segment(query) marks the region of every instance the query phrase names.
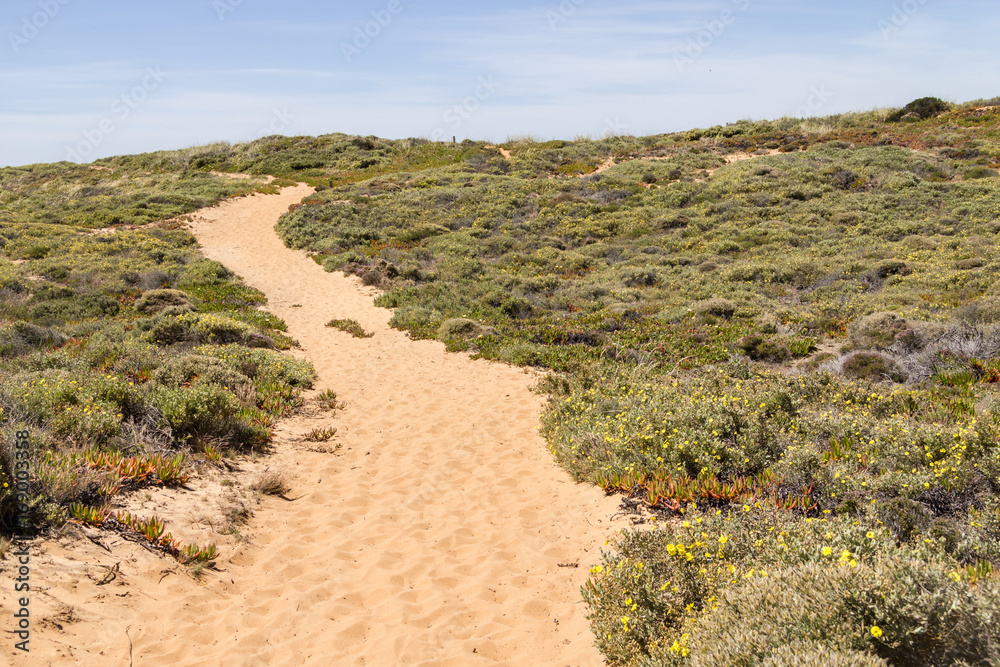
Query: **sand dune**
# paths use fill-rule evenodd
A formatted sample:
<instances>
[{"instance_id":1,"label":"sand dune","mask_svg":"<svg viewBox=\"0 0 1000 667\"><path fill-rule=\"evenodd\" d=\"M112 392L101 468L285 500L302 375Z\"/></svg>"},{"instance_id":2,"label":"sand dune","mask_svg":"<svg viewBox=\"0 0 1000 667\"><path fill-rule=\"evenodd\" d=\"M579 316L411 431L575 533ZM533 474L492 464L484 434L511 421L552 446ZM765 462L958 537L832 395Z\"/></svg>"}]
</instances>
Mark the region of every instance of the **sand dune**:
<instances>
[{"instance_id":1,"label":"sand dune","mask_svg":"<svg viewBox=\"0 0 1000 667\"><path fill-rule=\"evenodd\" d=\"M268 497L250 522L251 543L220 558L219 569L196 581L167 559L158 559L133 544L108 538L111 554L79 538L44 544L36 561L35 582L50 589L39 593L31 661L15 656L17 664L170 665L600 665L578 591L606 539L620 526L608 520L618 504L598 489L576 484L554 462L536 428L543 400L528 390L535 377L522 370L446 352L440 343L412 340L387 325L391 312L372 306L373 292L354 279L325 272L302 253L285 248L271 229L279 215L311 192L303 185L274 195L239 198L199 213L190 225L209 257L219 260L269 296L268 309L283 318L320 374L317 389L334 389L347 406L336 417L338 452L310 451L300 436L318 424L319 417L297 417L282 424L269 466L285 469L292 481L291 502ZM323 325L332 318L355 318L375 337L361 340ZM119 562L121 575L114 584L100 586L87 574Z\"/></svg>"}]
</instances>

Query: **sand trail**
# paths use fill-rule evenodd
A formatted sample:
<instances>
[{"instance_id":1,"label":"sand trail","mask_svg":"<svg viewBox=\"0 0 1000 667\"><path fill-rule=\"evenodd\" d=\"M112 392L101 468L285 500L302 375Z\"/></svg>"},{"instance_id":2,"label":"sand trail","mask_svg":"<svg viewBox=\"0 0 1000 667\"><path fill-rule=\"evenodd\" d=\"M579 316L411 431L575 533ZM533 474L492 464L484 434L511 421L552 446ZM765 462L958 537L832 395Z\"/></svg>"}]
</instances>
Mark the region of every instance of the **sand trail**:
<instances>
[{"instance_id":1,"label":"sand trail","mask_svg":"<svg viewBox=\"0 0 1000 667\"><path fill-rule=\"evenodd\" d=\"M594 487L575 484L554 462L536 428L543 400L528 390L534 377L519 369L445 352L442 343L412 340L387 325L391 312L372 306L373 292L352 278L325 272L303 253L285 248L272 229L278 216L311 192L303 185L274 194L239 198L196 214L190 226L207 256L220 261L269 296L268 310L283 318L320 375L317 389L334 389L347 406L337 416L337 453L309 451L299 437L315 424L305 417L285 421L279 431L271 466L286 469L292 481L291 502L268 497L251 521L252 544L219 562L223 572L208 573L201 585L187 576L161 576L167 561L135 557L120 565L129 593L119 598L87 581L53 584L47 596L70 608L75 622L47 631L59 642L36 647L55 664L156 665L555 665L587 666L604 664L592 641L579 591L603 544L619 525L609 522L617 502ZM364 340L324 326L332 318L353 318L375 336ZM92 557L112 565L117 558L95 549Z\"/></svg>"}]
</instances>

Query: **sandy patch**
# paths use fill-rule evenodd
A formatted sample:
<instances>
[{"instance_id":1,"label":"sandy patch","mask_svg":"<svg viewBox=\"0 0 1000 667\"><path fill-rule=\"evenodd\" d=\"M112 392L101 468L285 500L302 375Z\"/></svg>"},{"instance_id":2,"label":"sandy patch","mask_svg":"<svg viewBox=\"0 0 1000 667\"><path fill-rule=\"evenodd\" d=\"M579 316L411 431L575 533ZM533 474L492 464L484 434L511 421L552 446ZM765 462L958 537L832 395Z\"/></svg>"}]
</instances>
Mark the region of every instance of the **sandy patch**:
<instances>
[{"instance_id":1,"label":"sandy patch","mask_svg":"<svg viewBox=\"0 0 1000 667\"><path fill-rule=\"evenodd\" d=\"M594 174L600 173L609 169L615 166L616 164L614 157L610 156L600 165L594 171L589 174L582 174L580 178Z\"/></svg>"},{"instance_id":2,"label":"sandy patch","mask_svg":"<svg viewBox=\"0 0 1000 667\"><path fill-rule=\"evenodd\" d=\"M335 420L338 450L303 443L301 435L318 424L316 417L302 416L282 423L269 467L283 469L291 481L290 500L266 497L246 528L251 541L242 546L224 545L217 572L207 572L199 583L170 560L156 557L134 543L104 537L100 546L69 531L62 541L35 545L34 631L30 664L7 644L2 650L18 664L134 665L559 665L603 665L592 640L579 591L606 540L622 524L609 521L619 501L594 487L575 484L554 462L536 428L543 400L527 390L535 376L520 369L446 353L440 342L414 341L387 326L391 312L372 306L373 291L352 278L325 272L303 253L286 249L272 230L278 216L313 191L301 185L276 195L238 198L194 215L190 226L209 256L222 262L269 295L269 310L283 318L319 371L317 390L334 389L347 404ZM332 318L353 318L375 336L364 340L324 326ZM192 521L178 537L207 541L205 522ZM6 584L0 594L0 612L8 619L12 593ZM114 570L114 581L98 585Z\"/></svg>"},{"instance_id":3,"label":"sandy patch","mask_svg":"<svg viewBox=\"0 0 1000 667\"><path fill-rule=\"evenodd\" d=\"M506 159L511 159L511 152L508 150L499 146L490 145L486 145L485 148L490 148L495 149Z\"/></svg>"}]
</instances>

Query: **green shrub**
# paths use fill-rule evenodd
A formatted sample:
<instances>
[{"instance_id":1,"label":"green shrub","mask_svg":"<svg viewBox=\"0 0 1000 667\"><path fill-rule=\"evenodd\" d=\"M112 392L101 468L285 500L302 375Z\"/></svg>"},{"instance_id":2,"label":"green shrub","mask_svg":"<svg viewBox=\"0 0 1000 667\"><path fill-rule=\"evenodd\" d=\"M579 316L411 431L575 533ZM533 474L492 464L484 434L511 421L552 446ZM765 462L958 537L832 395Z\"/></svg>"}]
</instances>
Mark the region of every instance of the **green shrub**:
<instances>
[{"instance_id":1,"label":"green shrub","mask_svg":"<svg viewBox=\"0 0 1000 667\"><path fill-rule=\"evenodd\" d=\"M152 343L163 346L186 342L216 345L237 344L253 347L275 348L274 340L262 334L250 325L235 319L214 313L205 314L184 312L168 313L169 307L153 318L140 324L146 331L145 338Z\"/></svg>"},{"instance_id":2,"label":"green shrub","mask_svg":"<svg viewBox=\"0 0 1000 667\"><path fill-rule=\"evenodd\" d=\"M157 345L166 346L188 341L195 341L197 337L189 325L178 317L170 316L162 316L145 322L140 322L138 326L146 332L146 340Z\"/></svg>"},{"instance_id":3,"label":"green shrub","mask_svg":"<svg viewBox=\"0 0 1000 667\"><path fill-rule=\"evenodd\" d=\"M50 349L66 343L67 336L56 329L36 326L27 322L19 321L0 328L0 356L17 356L33 349Z\"/></svg>"},{"instance_id":4,"label":"green shrub","mask_svg":"<svg viewBox=\"0 0 1000 667\"><path fill-rule=\"evenodd\" d=\"M117 315L120 309L118 301L108 295L96 293L91 293L67 298L60 298L44 301L35 306L31 312L32 319L39 323L49 325L94 318L113 316Z\"/></svg>"},{"instance_id":5,"label":"green shrub","mask_svg":"<svg viewBox=\"0 0 1000 667\"><path fill-rule=\"evenodd\" d=\"M15 376L10 382L19 408L36 422L51 430L54 435L71 441L81 447L104 444L120 434L122 420L143 413L143 401L135 388L123 380L107 375L88 372L74 374L63 370L52 369Z\"/></svg>"},{"instance_id":6,"label":"green shrub","mask_svg":"<svg viewBox=\"0 0 1000 667\"><path fill-rule=\"evenodd\" d=\"M792 354L787 344L778 339L761 335L753 334L743 338L740 342L740 348L751 360L775 363L781 363L790 359Z\"/></svg>"},{"instance_id":7,"label":"green shrub","mask_svg":"<svg viewBox=\"0 0 1000 667\"><path fill-rule=\"evenodd\" d=\"M885 349L892 345L899 335L911 327L906 319L895 313L889 312L878 312L864 317L851 323L848 329L851 339L857 346L862 348Z\"/></svg>"},{"instance_id":8,"label":"green shrub","mask_svg":"<svg viewBox=\"0 0 1000 667\"><path fill-rule=\"evenodd\" d=\"M310 388L316 377L315 368L310 363L273 350L246 347L234 344L220 346L209 345L197 347L192 351L196 354L207 356L222 360L231 368L257 383L276 382L298 388Z\"/></svg>"},{"instance_id":9,"label":"green shrub","mask_svg":"<svg viewBox=\"0 0 1000 667\"><path fill-rule=\"evenodd\" d=\"M992 324L1000 322L1000 296L987 296L983 298L964 305L956 310L956 316L963 321L973 325L978 324Z\"/></svg>"},{"instance_id":10,"label":"green shrub","mask_svg":"<svg viewBox=\"0 0 1000 667\"><path fill-rule=\"evenodd\" d=\"M658 272L650 269L644 270L628 270L622 277L622 283L628 287L649 287L656 286L660 281L660 277Z\"/></svg>"},{"instance_id":11,"label":"green shrub","mask_svg":"<svg viewBox=\"0 0 1000 667\"><path fill-rule=\"evenodd\" d=\"M251 385L251 380L245 375L233 369L227 364L218 358L204 355L188 354L168 358L165 363L150 374L150 379L158 384L175 387L191 383L209 384L221 386L231 391L245 389Z\"/></svg>"},{"instance_id":12,"label":"green shrub","mask_svg":"<svg viewBox=\"0 0 1000 667\"><path fill-rule=\"evenodd\" d=\"M188 264L184 270L179 281L179 286L210 285L221 284L232 278L233 274L222 264L216 261L202 258Z\"/></svg>"},{"instance_id":13,"label":"green shrub","mask_svg":"<svg viewBox=\"0 0 1000 667\"><path fill-rule=\"evenodd\" d=\"M873 272L876 277L883 279L893 275L906 275L912 272L904 260L892 259L879 261L875 266Z\"/></svg>"},{"instance_id":14,"label":"green shrub","mask_svg":"<svg viewBox=\"0 0 1000 667\"><path fill-rule=\"evenodd\" d=\"M842 371L845 376L854 379L877 381L889 380L899 383L906 381L906 375L892 359L876 352L857 352L842 362Z\"/></svg>"},{"instance_id":15,"label":"green shrub","mask_svg":"<svg viewBox=\"0 0 1000 667\"><path fill-rule=\"evenodd\" d=\"M431 224L424 224L404 232L397 237L397 241L408 243L418 241L449 232L448 228L441 225Z\"/></svg>"},{"instance_id":16,"label":"green shrub","mask_svg":"<svg viewBox=\"0 0 1000 667\"><path fill-rule=\"evenodd\" d=\"M365 331L361 325L356 321L352 319L333 319L326 324L327 327L335 328L350 334L356 338L369 338L375 335Z\"/></svg>"},{"instance_id":17,"label":"green shrub","mask_svg":"<svg viewBox=\"0 0 1000 667\"><path fill-rule=\"evenodd\" d=\"M242 407L237 399L223 387L205 383L199 383L187 388L157 386L150 393L150 400L164 415L177 437L201 435L224 436L228 434L233 425L232 421Z\"/></svg>"},{"instance_id":18,"label":"green shrub","mask_svg":"<svg viewBox=\"0 0 1000 667\"><path fill-rule=\"evenodd\" d=\"M474 338L485 335L495 334L497 332L491 327L486 327L478 323L468 319L462 318L453 318L444 321L438 329L438 335L439 339L445 342L449 342L462 339Z\"/></svg>"},{"instance_id":19,"label":"green shrub","mask_svg":"<svg viewBox=\"0 0 1000 667\"><path fill-rule=\"evenodd\" d=\"M986 179L991 179L998 178L1000 175L996 170L988 167L975 167L968 170L963 174L964 178L969 180Z\"/></svg>"},{"instance_id":20,"label":"green shrub","mask_svg":"<svg viewBox=\"0 0 1000 667\"><path fill-rule=\"evenodd\" d=\"M706 301L697 303L694 307L695 311L701 313L729 319L736 313L737 306L734 302L727 299L719 298L713 298Z\"/></svg>"},{"instance_id":21,"label":"green shrub","mask_svg":"<svg viewBox=\"0 0 1000 667\"><path fill-rule=\"evenodd\" d=\"M195 310L187 294L180 290L168 289L146 290L134 303L135 310L143 314L154 315L167 308L171 308L171 314L179 314L183 312L191 312Z\"/></svg>"},{"instance_id":22,"label":"green shrub","mask_svg":"<svg viewBox=\"0 0 1000 667\"><path fill-rule=\"evenodd\" d=\"M792 337L786 342L792 357L803 357L807 356L816 350L816 340L809 337Z\"/></svg>"},{"instance_id":23,"label":"green shrub","mask_svg":"<svg viewBox=\"0 0 1000 667\"><path fill-rule=\"evenodd\" d=\"M946 102L936 97L923 97L915 100L909 103L904 107L890 114L887 118L887 122L897 122L912 114L920 119L926 119L934 117L950 109L950 105Z\"/></svg>"},{"instance_id":24,"label":"green shrub","mask_svg":"<svg viewBox=\"0 0 1000 667\"><path fill-rule=\"evenodd\" d=\"M691 624L687 644L690 665L752 665L792 642L803 641L845 652L863 652L880 658L890 665L992 664L1000 658L993 600L1000 590L995 580L975 586L950 578L946 567L917 560L893 558L850 567L842 564L807 564L771 572L765 577L751 577L722 592L712 612Z\"/></svg>"},{"instance_id":25,"label":"green shrub","mask_svg":"<svg viewBox=\"0 0 1000 667\"><path fill-rule=\"evenodd\" d=\"M939 542L918 539L898 547L894 536L873 518L805 518L785 512L760 511L746 505L712 511L690 507L683 517L654 527L624 531L612 552L604 552L583 591L598 645L611 665L729 665L778 664L790 645L830 653L846 664L973 664L989 664L996 659L998 629L993 621L992 599L1000 590L996 577L974 575L942 553ZM948 631L952 626L963 629L958 635ZM871 656L866 662L854 653Z\"/></svg>"},{"instance_id":26,"label":"green shrub","mask_svg":"<svg viewBox=\"0 0 1000 667\"><path fill-rule=\"evenodd\" d=\"M445 319L444 314L436 309L420 306L410 306L396 309L389 323L393 328L408 330L415 339L428 338L434 338L440 325ZM376 298L376 305L385 305L379 302Z\"/></svg>"},{"instance_id":27,"label":"green shrub","mask_svg":"<svg viewBox=\"0 0 1000 667\"><path fill-rule=\"evenodd\" d=\"M956 261L955 268L962 270L969 270L982 267L986 265L986 260L979 258L970 258Z\"/></svg>"}]
</instances>

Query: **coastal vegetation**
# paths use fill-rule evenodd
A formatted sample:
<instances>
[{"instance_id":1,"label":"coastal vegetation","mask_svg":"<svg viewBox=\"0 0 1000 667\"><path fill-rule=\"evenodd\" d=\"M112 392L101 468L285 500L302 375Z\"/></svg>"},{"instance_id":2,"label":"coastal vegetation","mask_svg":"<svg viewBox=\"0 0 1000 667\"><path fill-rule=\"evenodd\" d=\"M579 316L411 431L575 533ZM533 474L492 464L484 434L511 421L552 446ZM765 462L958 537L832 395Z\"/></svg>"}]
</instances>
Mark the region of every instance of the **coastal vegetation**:
<instances>
[{"instance_id":1,"label":"coastal vegetation","mask_svg":"<svg viewBox=\"0 0 1000 667\"><path fill-rule=\"evenodd\" d=\"M1000 461L999 358L1000 145L997 100L954 106L923 101L898 114L891 110L818 119L748 122L663 136L463 146L461 162L374 174L366 180L334 182L284 216L276 228L288 245L310 251L318 263L383 288L377 303L395 309L392 323L417 338L439 338L453 350L552 371L540 388L552 397L542 425L556 459L577 479L599 485L649 520L612 542L584 590L597 643L611 665L842 664L846 665L993 664L999 659L994 607L1000 593Z\"/></svg>"},{"instance_id":2,"label":"coastal vegetation","mask_svg":"<svg viewBox=\"0 0 1000 667\"><path fill-rule=\"evenodd\" d=\"M553 454L574 478L619 495L638 523L611 542L582 590L597 643L610 665L982 665L1000 662L1000 444L1000 98L955 105L927 97L906 107L812 119L752 121L648 137L448 143L346 136L284 137L101 160L85 167L65 163L0 170L0 395L5 443L26 428L35 444L31 512L34 525L115 521L164 544L161 525L109 513L113 496L146 484L181 484L190 460L265 448L275 419L296 409L313 376L309 366L281 353L294 345L281 322L259 309L265 297L198 253L193 238L172 219L219 199L304 180L318 191L284 215L275 229L288 246L309 252L318 264L381 289L377 304L394 309L392 325L480 357L549 370L538 390L550 396L542 427ZM0 498L0 526L9 532L16 513L9 489ZM183 550L165 543L192 563L215 557L210 547ZM367 336L356 321L331 320L329 327ZM12 479L11 456L1 449L4 475Z\"/></svg>"}]
</instances>

